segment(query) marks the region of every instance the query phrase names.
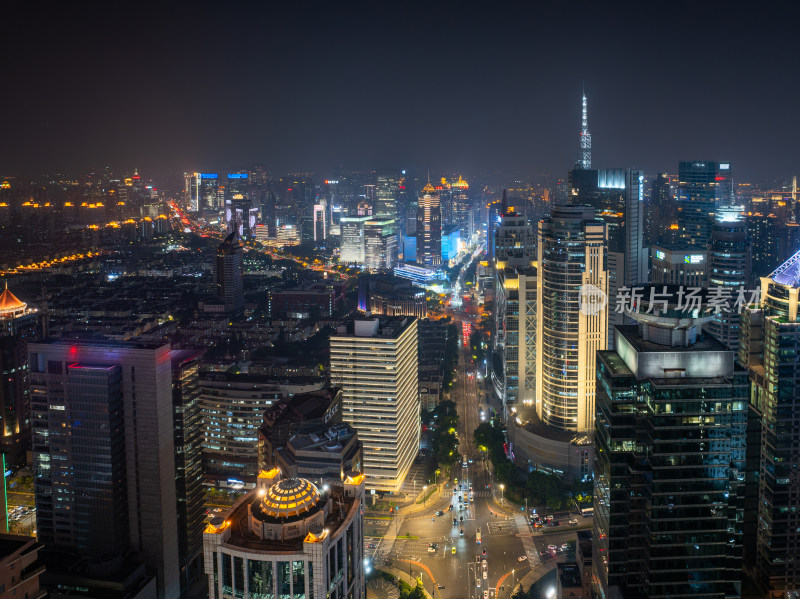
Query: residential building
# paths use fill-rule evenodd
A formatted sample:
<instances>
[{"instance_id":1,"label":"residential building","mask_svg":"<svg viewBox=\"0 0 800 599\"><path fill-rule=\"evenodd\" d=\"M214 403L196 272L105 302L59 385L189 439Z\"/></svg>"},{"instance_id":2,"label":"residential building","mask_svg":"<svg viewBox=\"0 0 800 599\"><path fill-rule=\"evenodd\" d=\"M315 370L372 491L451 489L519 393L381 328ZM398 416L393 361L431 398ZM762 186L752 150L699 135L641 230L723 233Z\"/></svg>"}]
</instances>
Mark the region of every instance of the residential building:
<instances>
[{"instance_id":1,"label":"residential building","mask_svg":"<svg viewBox=\"0 0 800 599\"><path fill-rule=\"evenodd\" d=\"M47 596L47 592L40 588L40 576L45 568L38 558L38 553L41 547L35 538L0 533L0 599L42 599Z\"/></svg>"}]
</instances>

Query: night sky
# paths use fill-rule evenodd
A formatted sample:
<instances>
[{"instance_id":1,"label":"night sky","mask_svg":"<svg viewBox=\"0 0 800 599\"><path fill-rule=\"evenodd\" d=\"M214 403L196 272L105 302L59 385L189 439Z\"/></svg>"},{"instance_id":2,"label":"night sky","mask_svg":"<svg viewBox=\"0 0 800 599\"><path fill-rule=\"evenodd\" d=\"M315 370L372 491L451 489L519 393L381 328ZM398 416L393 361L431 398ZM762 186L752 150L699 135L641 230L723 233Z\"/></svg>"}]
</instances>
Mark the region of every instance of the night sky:
<instances>
[{"instance_id":1,"label":"night sky","mask_svg":"<svg viewBox=\"0 0 800 599\"><path fill-rule=\"evenodd\" d=\"M758 3L715 2L613 3L381 2L364 3L330 2L191 3L185 7L139 3L5 3L0 34L2 57L0 175L63 170L82 172L97 166L159 170L210 170L264 163L274 175L292 169L327 173L335 163L353 169L391 167L564 174L577 158L581 83L589 96L594 167L633 167L676 172L679 159L731 160L738 179L786 178L799 173L798 117L800 42L796 9Z\"/></svg>"}]
</instances>

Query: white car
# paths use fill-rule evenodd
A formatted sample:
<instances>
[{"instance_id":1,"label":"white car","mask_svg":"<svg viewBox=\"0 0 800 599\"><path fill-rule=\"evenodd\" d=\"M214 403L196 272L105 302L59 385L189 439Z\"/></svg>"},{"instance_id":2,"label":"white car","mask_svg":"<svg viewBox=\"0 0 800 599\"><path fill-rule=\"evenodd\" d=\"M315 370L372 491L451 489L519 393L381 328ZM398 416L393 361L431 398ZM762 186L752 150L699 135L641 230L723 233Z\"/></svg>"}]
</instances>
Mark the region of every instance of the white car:
<instances>
[{"instance_id":1,"label":"white car","mask_svg":"<svg viewBox=\"0 0 800 599\"><path fill-rule=\"evenodd\" d=\"M526 554L518 557L518 561L521 562L525 561L528 559Z\"/></svg>"},{"instance_id":2,"label":"white car","mask_svg":"<svg viewBox=\"0 0 800 599\"><path fill-rule=\"evenodd\" d=\"M483 579L486 580L487 580L488 576L488 574L487 570L483 570Z\"/></svg>"}]
</instances>

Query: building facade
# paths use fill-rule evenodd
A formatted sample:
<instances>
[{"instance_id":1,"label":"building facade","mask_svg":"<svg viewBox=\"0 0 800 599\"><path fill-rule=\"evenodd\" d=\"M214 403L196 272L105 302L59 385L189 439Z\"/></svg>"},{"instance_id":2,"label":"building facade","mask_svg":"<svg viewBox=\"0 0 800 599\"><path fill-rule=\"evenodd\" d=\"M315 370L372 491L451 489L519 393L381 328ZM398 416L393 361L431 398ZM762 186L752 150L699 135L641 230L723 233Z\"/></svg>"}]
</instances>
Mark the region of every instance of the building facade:
<instances>
[{"instance_id":1,"label":"building facade","mask_svg":"<svg viewBox=\"0 0 800 599\"><path fill-rule=\"evenodd\" d=\"M170 346L147 342L115 342L61 339L54 342L29 344L33 457L38 537L47 547L77 550L82 555L100 558L129 550L140 554L145 564L156 573L159 598L177 598L180 594L174 450L174 430Z\"/></svg>"},{"instance_id":2,"label":"building facade","mask_svg":"<svg viewBox=\"0 0 800 599\"><path fill-rule=\"evenodd\" d=\"M699 161L681 161L679 165L677 195L679 230L682 238L682 242L703 248L709 243L715 213L719 208L732 205L734 201L731 164L727 162Z\"/></svg>"},{"instance_id":3,"label":"building facade","mask_svg":"<svg viewBox=\"0 0 800 599\"><path fill-rule=\"evenodd\" d=\"M309 599L328 597L335 599L365 599L363 518L364 500L364 475L350 476L327 492L321 491L311 482L302 478L282 478L278 468L258 474L258 487L243 497L221 518L209 524L204 533L205 568L209 582L208 597L215 599L237 599L243 597Z\"/></svg>"},{"instance_id":4,"label":"building facade","mask_svg":"<svg viewBox=\"0 0 800 599\"><path fill-rule=\"evenodd\" d=\"M243 268L243 251L238 234L234 231L228 235L224 241L217 248L214 272L216 294L219 300L224 303L226 312L234 314L241 314L244 307Z\"/></svg>"},{"instance_id":5,"label":"building facade","mask_svg":"<svg viewBox=\"0 0 800 599\"><path fill-rule=\"evenodd\" d=\"M357 320L338 327L337 332L330 337L331 365L331 382L343 390L343 420L357 430L364 448L364 468L368 488L395 492L400 489L419 449L420 435L418 388L418 346L417 321L413 316L381 319Z\"/></svg>"},{"instance_id":6,"label":"building facade","mask_svg":"<svg viewBox=\"0 0 800 599\"><path fill-rule=\"evenodd\" d=\"M428 266L437 266L441 264L441 247L442 215L439 194L429 182L423 187L418 200L417 210L416 247L417 263Z\"/></svg>"},{"instance_id":7,"label":"building facade","mask_svg":"<svg viewBox=\"0 0 800 599\"><path fill-rule=\"evenodd\" d=\"M595 209L587 206L555 206L548 218L540 221L538 236L536 335L536 409L538 418L546 424L560 430L581 432L593 430L595 393L594 358L596 351L607 348L608 304L589 303L607 297L607 274L605 268L605 223L595 217Z\"/></svg>"},{"instance_id":8,"label":"building facade","mask_svg":"<svg viewBox=\"0 0 800 599\"><path fill-rule=\"evenodd\" d=\"M760 434L757 443L758 451L754 464L757 472L752 481L757 488L756 541L753 577L770 598L791 597L800 594L800 562L797 558L797 549L800 543L800 479L796 473L800 449L797 433L797 416L800 412L800 370L796 367L800 352L800 323L798 307L800 294L800 253L796 253L767 277L762 277L760 303L746 308L742 315L742 326L739 352L740 360L748 366L751 385L750 403L755 422L760 423Z\"/></svg>"},{"instance_id":9,"label":"building facade","mask_svg":"<svg viewBox=\"0 0 800 599\"><path fill-rule=\"evenodd\" d=\"M706 310L690 313L680 304L679 288L671 288L669 297L652 304L640 303L639 312L630 314L640 323L615 328L615 349L597 352L597 417L595 433L593 586L595 595L602 598L686 596L712 598L741 596L748 389L746 370L735 363L735 353L708 334L700 333L702 322L711 318Z\"/></svg>"}]
</instances>

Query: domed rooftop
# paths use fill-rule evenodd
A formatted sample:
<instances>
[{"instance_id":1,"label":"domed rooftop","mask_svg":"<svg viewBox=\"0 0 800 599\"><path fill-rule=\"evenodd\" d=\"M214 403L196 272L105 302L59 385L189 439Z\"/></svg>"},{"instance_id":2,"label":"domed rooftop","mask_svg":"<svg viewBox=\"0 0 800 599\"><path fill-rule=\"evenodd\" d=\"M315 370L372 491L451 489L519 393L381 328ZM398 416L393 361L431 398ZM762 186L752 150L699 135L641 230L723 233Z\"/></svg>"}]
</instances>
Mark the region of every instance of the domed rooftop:
<instances>
[{"instance_id":1,"label":"domed rooftop","mask_svg":"<svg viewBox=\"0 0 800 599\"><path fill-rule=\"evenodd\" d=\"M0 295L0 316L7 316L18 313L24 312L27 306L27 304L21 301L9 291L6 282L4 291Z\"/></svg>"},{"instance_id":2,"label":"domed rooftop","mask_svg":"<svg viewBox=\"0 0 800 599\"><path fill-rule=\"evenodd\" d=\"M274 518L289 518L299 516L314 509L320 498L319 490L309 480L298 478L288 478L279 481L269 488L259 502L260 511L265 515Z\"/></svg>"}]
</instances>

